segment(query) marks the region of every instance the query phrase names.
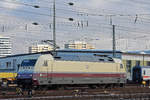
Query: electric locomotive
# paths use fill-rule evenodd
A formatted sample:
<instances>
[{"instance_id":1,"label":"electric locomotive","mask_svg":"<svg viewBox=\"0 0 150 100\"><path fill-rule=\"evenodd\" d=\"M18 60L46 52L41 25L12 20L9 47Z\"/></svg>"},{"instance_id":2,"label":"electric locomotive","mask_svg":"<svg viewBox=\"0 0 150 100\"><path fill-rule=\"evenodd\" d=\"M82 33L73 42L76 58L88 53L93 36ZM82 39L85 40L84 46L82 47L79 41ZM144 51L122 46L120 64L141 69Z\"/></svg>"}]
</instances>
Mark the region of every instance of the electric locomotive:
<instances>
[{"instance_id":1,"label":"electric locomotive","mask_svg":"<svg viewBox=\"0 0 150 100\"><path fill-rule=\"evenodd\" d=\"M59 87L63 87L71 85L75 86L80 85L97 86L106 85L117 85L124 86L122 85L126 83L126 72L125 68L122 63L120 59L113 59L109 57L107 57L107 59L91 61L81 60L80 59L75 61L71 60L62 60L61 57L54 57L50 54L45 54L40 56L35 60L33 61L35 62L31 64L30 61L32 61L34 59L28 59L28 61L24 61L27 63L23 64L25 62L23 61L19 70L20 70L17 77L19 85L24 85L24 87L36 86L40 86Z\"/></svg>"}]
</instances>

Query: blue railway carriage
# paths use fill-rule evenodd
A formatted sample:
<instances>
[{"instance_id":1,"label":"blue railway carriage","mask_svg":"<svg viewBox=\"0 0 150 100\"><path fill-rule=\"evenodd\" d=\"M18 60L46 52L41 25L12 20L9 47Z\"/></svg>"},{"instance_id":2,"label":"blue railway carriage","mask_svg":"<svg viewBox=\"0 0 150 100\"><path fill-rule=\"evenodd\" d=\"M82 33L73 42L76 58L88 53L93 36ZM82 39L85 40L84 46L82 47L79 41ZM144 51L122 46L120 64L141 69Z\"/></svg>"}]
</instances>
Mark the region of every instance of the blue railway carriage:
<instances>
[{"instance_id":1,"label":"blue railway carriage","mask_svg":"<svg viewBox=\"0 0 150 100\"><path fill-rule=\"evenodd\" d=\"M16 79L19 67L21 66L22 61L24 61L26 59L35 59L39 57L42 53L34 53L30 54L21 54L4 57L1 57L0 60L0 85L5 85L3 84L11 86L16 85L17 81Z\"/></svg>"},{"instance_id":2,"label":"blue railway carriage","mask_svg":"<svg viewBox=\"0 0 150 100\"><path fill-rule=\"evenodd\" d=\"M142 82L146 82L147 85L150 84L150 66L136 66L132 68L132 79L134 83L138 83L141 84Z\"/></svg>"}]
</instances>

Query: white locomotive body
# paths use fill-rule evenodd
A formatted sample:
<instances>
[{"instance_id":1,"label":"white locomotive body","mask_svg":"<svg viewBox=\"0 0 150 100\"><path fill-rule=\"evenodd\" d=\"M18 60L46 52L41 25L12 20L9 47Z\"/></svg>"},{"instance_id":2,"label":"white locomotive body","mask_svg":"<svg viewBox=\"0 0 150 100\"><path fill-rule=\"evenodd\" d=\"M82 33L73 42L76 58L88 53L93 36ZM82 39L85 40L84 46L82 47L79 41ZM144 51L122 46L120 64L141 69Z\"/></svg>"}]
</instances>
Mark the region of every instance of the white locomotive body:
<instances>
[{"instance_id":1,"label":"white locomotive body","mask_svg":"<svg viewBox=\"0 0 150 100\"><path fill-rule=\"evenodd\" d=\"M122 84L126 83L126 72L125 68L119 59L111 59L110 57L108 61L99 61L95 62L91 61L92 62L86 61L71 61L55 60L51 54L47 54L45 55L41 55L38 59L35 65L33 73L33 85L65 85L84 84L90 85L93 84L97 85L104 84Z\"/></svg>"}]
</instances>

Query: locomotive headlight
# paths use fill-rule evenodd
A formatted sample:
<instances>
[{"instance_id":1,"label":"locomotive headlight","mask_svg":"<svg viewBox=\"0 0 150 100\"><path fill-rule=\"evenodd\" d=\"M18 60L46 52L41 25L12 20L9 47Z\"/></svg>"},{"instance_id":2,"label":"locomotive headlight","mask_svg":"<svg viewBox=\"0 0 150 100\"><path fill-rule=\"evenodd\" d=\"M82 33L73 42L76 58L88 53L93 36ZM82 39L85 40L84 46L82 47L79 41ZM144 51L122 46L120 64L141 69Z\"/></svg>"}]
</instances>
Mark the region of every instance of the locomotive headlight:
<instances>
[{"instance_id":1,"label":"locomotive headlight","mask_svg":"<svg viewBox=\"0 0 150 100\"><path fill-rule=\"evenodd\" d=\"M38 79L34 78L32 79L35 81Z\"/></svg>"},{"instance_id":2,"label":"locomotive headlight","mask_svg":"<svg viewBox=\"0 0 150 100\"><path fill-rule=\"evenodd\" d=\"M124 74L124 77L126 77L126 74Z\"/></svg>"},{"instance_id":3,"label":"locomotive headlight","mask_svg":"<svg viewBox=\"0 0 150 100\"><path fill-rule=\"evenodd\" d=\"M42 74L39 75L42 76Z\"/></svg>"}]
</instances>

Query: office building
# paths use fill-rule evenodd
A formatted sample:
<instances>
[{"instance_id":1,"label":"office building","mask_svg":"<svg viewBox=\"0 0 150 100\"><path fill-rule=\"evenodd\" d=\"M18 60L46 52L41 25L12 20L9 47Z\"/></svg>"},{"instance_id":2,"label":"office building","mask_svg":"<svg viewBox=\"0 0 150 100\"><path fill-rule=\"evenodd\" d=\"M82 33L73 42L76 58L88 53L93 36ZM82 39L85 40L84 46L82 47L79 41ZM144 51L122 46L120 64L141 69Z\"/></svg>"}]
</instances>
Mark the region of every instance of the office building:
<instances>
[{"instance_id":1,"label":"office building","mask_svg":"<svg viewBox=\"0 0 150 100\"><path fill-rule=\"evenodd\" d=\"M0 57L2 57L6 56L11 55L12 43L11 45L10 37L6 37L0 36Z\"/></svg>"},{"instance_id":2,"label":"office building","mask_svg":"<svg viewBox=\"0 0 150 100\"><path fill-rule=\"evenodd\" d=\"M35 53L40 52L44 52L53 50L53 47L47 44L35 44L37 45L33 45L29 47L29 53Z\"/></svg>"},{"instance_id":3,"label":"office building","mask_svg":"<svg viewBox=\"0 0 150 100\"><path fill-rule=\"evenodd\" d=\"M93 46L85 42L81 41L73 41L72 43L66 44L65 45L65 49L95 49Z\"/></svg>"}]
</instances>

